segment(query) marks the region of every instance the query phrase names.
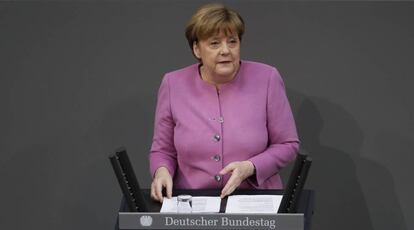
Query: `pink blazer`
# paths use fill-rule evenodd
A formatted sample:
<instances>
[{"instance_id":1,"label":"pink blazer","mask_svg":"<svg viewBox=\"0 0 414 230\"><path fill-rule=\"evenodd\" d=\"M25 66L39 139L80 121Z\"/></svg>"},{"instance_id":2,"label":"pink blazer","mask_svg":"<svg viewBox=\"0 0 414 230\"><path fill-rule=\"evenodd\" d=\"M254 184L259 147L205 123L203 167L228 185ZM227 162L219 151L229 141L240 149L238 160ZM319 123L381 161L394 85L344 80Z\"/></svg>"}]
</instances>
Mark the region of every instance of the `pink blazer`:
<instances>
[{"instance_id":1,"label":"pink blazer","mask_svg":"<svg viewBox=\"0 0 414 230\"><path fill-rule=\"evenodd\" d=\"M290 162L294 160L299 147L299 142L294 121L289 103L286 96L283 80L275 68L264 64L242 60L239 71L232 81L223 85L218 93L213 85L209 84L201 79L197 64L165 74L159 89L155 118L154 136L149 158L151 176L160 166L166 166L173 178L173 188L193 189L208 188L223 188L231 175L219 176L218 172L228 164L234 161L250 160L255 166L257 173L244 181L239 187L244 188L281 189L282 183L278 172Z\"/></svg>"}]
</instances>

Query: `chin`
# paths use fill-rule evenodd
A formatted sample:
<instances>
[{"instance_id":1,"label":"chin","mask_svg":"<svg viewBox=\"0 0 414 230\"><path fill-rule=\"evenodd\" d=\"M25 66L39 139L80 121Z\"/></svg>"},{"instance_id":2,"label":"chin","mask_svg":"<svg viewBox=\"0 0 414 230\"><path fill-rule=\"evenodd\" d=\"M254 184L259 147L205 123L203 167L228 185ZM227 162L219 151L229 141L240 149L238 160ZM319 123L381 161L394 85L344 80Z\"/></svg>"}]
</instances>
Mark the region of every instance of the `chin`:
<instances>
[{"instance_id":1,"label":"chin","mask_svg":"<svg viewBox=\"0 0 414 230\"><path fill-rule=\"evenodd\" d=\"M232 65L231 67L221 68L216 71L217 74L220 75L226 76L228 75L232 75L235 71L235 69Z\"/></svg>"},{"instance_id":2,"label":"chin","mask_svg":"<svg viewBox=\"0 0 414 230\"><path fill-rule=\"evenodd\" d=\"M233 75L235 71L231 70L232 71L219 71L218 70L217 75L228 77L227 76Z\"/></svg>"}]
</instances>

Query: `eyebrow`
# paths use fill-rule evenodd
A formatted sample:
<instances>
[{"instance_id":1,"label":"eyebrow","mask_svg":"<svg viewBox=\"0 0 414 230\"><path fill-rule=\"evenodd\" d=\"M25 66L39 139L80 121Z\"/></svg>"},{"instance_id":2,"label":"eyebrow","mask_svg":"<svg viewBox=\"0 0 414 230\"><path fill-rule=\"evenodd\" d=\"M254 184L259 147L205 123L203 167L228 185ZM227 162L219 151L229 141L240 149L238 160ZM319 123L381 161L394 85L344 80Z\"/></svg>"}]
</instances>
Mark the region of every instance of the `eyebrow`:
<instances>
[{"instance_id":1,"label":"eyebrow","mask_svg":"<svg viewBox=\"0 0 414 230\"><path fill-rule=\"evenodd\" d=\"M210 37L209 40L218 40L222 38L218 36L213 36L215 37ZM236 35L232 35L227 37L226 35L227 38L232 39L237 39L237 36Z\"/></svg>"}]
</instances>

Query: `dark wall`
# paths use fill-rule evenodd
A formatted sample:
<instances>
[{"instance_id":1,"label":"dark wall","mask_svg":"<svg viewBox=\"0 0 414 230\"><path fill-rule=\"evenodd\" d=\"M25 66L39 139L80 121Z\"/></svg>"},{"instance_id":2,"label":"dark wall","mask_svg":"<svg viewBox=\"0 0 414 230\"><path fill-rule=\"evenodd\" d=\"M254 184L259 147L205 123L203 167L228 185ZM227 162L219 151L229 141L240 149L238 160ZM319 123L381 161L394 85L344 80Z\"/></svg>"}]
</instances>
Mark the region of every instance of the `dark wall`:
<instances>
[{"instance_id":1,"label":"dark wall","mask_svg":"<svg viewBox=\"0 0 414 230\"><path fill-rule=\"evenodd\" d=\"M113 229L121 194L107 157L116 148L122 145L127 147L138 178L144 187L150 186L147 157L151 142L156 95L163 73L195 63L183 35L185 24L195 9L204 3L200 1L127 1L123 2L50 2L0 3L0 179L1 229ZM413 69L414 51L414 2L307 2L231 1L227 4L239 11L246 21L247 30L243 42L242 59L260 61L276 66L284 76L303 146L315 160L306 187L316 190L317 201L313 225L314 229L408 230L414 228L412 205L414 189L410 178L414 149Z\"/></svg>"}]
</instances>

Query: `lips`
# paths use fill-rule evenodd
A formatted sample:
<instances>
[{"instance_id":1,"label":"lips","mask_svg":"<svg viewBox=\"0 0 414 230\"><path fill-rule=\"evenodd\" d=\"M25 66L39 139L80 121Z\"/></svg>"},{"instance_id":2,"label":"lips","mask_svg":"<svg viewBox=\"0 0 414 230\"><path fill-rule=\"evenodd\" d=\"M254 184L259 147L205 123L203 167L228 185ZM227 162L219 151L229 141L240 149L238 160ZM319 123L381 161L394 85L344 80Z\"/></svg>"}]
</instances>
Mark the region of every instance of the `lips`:
<instances>
[{"instance_id":1,"label":"lips","mask_svg":"<svg viewBox=\"0 0 414 230\"><path fill-rule=\"evenodd\" d=\"M230 61L220 61L217 63L222 64L227 64L232 62Z\"/></svg>"}]
</instances>

